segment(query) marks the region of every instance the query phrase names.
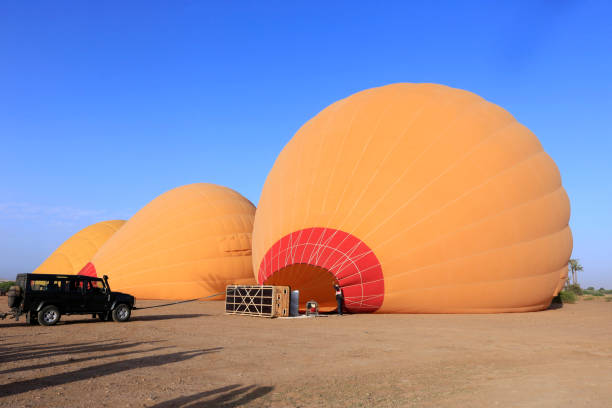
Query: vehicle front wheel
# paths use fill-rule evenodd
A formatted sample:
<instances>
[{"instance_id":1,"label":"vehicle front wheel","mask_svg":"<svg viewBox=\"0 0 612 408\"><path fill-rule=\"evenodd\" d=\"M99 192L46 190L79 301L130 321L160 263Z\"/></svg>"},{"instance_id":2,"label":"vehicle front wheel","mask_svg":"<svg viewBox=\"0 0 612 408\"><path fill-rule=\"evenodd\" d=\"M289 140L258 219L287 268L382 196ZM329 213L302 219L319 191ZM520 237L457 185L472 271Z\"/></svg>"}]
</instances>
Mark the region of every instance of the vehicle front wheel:
<instances>
[{"instance_id":1,"label":"vehicle front wheel","mask_svg":"<svg viewBox=\"0 0 612 408\"><path fill-rule=\"evenodd\" d=\"M60 313L58 308L54 306L50 305L46 306L38 312L38 321L40 325L47 326L51 326L57 323L60 319Z\"/></svg>"},{"instance_id":2,"label":"vehicle front wheel","mask_svg":"<svg viewBox=\"0 0 612 408\"><path fill-rule=\"evenodd\" d=\"M129 320L131 313L131 308L126 304L120 304L116 306L116 307L112 312L112 317L115 322L124 322Z\"/></svg>"}]
</instances>

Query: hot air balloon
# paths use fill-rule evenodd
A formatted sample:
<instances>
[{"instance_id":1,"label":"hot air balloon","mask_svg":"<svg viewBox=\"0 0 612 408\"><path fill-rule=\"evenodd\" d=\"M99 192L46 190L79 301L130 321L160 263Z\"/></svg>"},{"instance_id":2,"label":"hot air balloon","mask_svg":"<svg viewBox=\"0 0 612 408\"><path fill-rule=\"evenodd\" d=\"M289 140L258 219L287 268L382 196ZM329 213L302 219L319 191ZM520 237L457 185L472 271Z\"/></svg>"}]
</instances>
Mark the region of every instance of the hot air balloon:
<instances>
[{"instance_id":1,"label":"hot air balloon","mask_svg":"<svg viewBox=\"0 0 612 408\"><path fill-rule=\"evenodd\" d=\"M560 278L558 283L553 294L553 296L557 296L563 288L568 278L568 268L566 268L560 271Z\"/></svg>"},{"instance_id":2,"label":"hot air balloon","mask_svg":"<svg viewBox=\"0 0 612 408\"><path fill-rule=\"evenodd\" d=\"M108 275L112 289L127 292L141 299L188 299L207 296L224 291L227 284L254 284L251 260L251 234L255 211L253 204L234 190L213 184L198 183L175 188L154 199L131 218L116 235L102 247L80 273L92 276Z\"/></svg>"},{"instance_id":3,"label":"hot air balloon","mask_svg":"<svg viewBox=\"0 0 612 408\"><path fill-rule=\"evenodd\" d=\"M288 285L301 291L300 298L317 300L327 311L336 308L332 284L337 281L344 290L346 308L353 312L408 313L482 313L536 311L548 307L572 252L572 237L568 226L570 205L555 163L543 150L537 137L505 110L470 92L434 84L396 84L362 91L327 107L299 130L280 153L265 182L255 218L253 237L253 267L258 283Z\"/></svg>"},{"instance_id":4,"label":"hot air balloon","mask_svg":"<svg viewBox=\"0 0 612 408\"><path fill-rule=\"evenodd\" d=\"M89 226L81 230L68 239L61 245L37 268L32 272L42 274L76 274L83 268L99 249L126 221L120 220L112 220L97 223Z\"/></svg>"}]
</instances>

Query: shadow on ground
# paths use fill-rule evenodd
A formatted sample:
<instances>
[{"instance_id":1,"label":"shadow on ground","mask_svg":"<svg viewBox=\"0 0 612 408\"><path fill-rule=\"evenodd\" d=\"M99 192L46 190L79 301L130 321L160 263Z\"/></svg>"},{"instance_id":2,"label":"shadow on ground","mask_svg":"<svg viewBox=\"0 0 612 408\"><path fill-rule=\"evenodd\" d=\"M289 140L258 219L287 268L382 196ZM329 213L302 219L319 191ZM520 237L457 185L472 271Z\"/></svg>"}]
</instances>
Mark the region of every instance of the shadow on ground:
<instances>
[{"instance_id":1,"label":"shadow on ground","mask_svg":"<svg viewBox=\"0 0 612 408\"><path fill-rule=\"evenodd\" d=\"M209 314L174 314L172 315L158 315L136 316L132 315L131 320L136 321L154 321L163 320L176 319L195 318L199 317L210 316Z\"/></svg>"},{"instance_id":2,"label":"shadow on ground","mask_svg":"<svg viewBox=\"0 0 612 408\"><path fill-rule=\"evenodd\" d=\"M76 358L71 357L62 361L54 361L42 364L38 364L32 365L15 367L10 369L0 370L0 374L5 374L23 371L38 370L52 367L56 367L71 364L75 364L95 360L99 360L107 358L127 356L136 353L133 351L125 351L125 352L106 354L92 356L88 357ZM157 347L138 351L138 353L146 353L171 348L169 347Z\"/></svg>"},{"instance_id":3,"label":"shadow on ground","mask_svg":"<svg viewBox=\"0 0 612 408\"><path fill-rule=\"evenodd\" d=\"M161 341L133 342L126 342L114 340L109 340L103 343L93 342L78 343L69 345L42 344L38 345L26 345L0 346L0 363L12 361L21 361L32 359L48 358L59 356L68 356L72 354L87 353L101 353L107 351L114 351L143 345L147 345L160 342Z\"/></svg>"},{"instance_id":4,"label":"shadow on ground","mask_svg":"<svg viewBox=\"0 0 612 408\"><path fill-rule=\"evenodd\" d=\"M275 387L265 386L260 387L253 385L247 386L243 386L236 384L198 393L188 396L180 397L157 404L150 408L170 408L174 407L189 408L207 408L211 407L225 408L238 407L262 397L272 391Z\"/></svg>"},{"instance_id":5,"label":"shadow on ground","mask_svg":"<svg viewBox=\"0 0 612 408\"><path fill-rule=\"evenodd\" d=\"M563 308L563 303L561 302L554 302L554 300L546 310L555 310Z\"/></svg>"},{"instance_id":6,"label":"shadow on ground","mask_svg":"<svg viewBox=\"0 0 612 408\"><path fill-rule=\"evenodd\" d=\"M3 328L18 327L24 327L29 326L25 323L25 319L23 317L19 322L9 323L3 323L1 319L0 322L0 330L5 329Z\"/></svg>"},{"instance_id":7,"label":"shadow on ground","mask_svg":"<svg viewBox=\"0 0 612 408\"><path fill-rule=\"evenodd\" d=\"M222 347L206 349L172 353L121 360L103 364L87 367L72 371L31 379L13 382L8 384L0 385L0 397L24 393L44 388L62 385L74 382L113 374L138 368L160 366L183 361L206 354L222 351ZM129 343L131 347L136 343ZM133 351L137 353L144 351ZM90 351L95 351L90 347Z\"/></svg>"},{"instance_id":8,"label":"shadow on ground","mask_svg":"<svg viewBox=\"0 0 612 408\"><path fill-rule=\"evenodd\" d=\"M182 314L160 315L152 315L140 316L132 314L130 321L155 321L175 319L197 318L200 317L211 316L208 314ZM94 323L104 324L109 322L102 322L96 318L85 318L81 319L66 320L58 322L57 325L89 324ZM18 322L0 324L0 328L19 327L24 327L29 326L25 322L25 317L22 317L20 321ZM38 324L34 325L38 327Z\"/></svg>"}]
</instances>

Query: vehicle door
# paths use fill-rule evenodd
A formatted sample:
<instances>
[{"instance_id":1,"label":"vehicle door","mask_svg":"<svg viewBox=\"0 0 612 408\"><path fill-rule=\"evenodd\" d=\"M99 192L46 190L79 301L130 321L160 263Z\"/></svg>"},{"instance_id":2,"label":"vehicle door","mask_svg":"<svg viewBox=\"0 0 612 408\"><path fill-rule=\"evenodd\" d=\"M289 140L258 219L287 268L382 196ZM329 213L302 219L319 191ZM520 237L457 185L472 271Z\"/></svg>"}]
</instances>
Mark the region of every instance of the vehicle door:
<instances>
[{"instance_id":1,"label":"vehicle door","mask_svg":"<svg viewBox=\"0 0 612 408\"><path fill-rule=\"evenodd\" d=\"M85 301L87 308L87 312L102 312L106 310L106 303L107 297L103 283L101 279L91 279L85 281Z\"/></svg>"},{"instance_id":2,"label":"vehicle door","mask_svg":"<svg viewBox=\"0 0 612 408\"><path fill-rule=\"evenodd\" d=\"M54 305L59 308L59 310L63 312L65 309L64 305L65 301L63 296L62 289L61 280L57 279L49 279L47 284L45 296L45 303Z\"/></svg>"},{"instance_id":3,"label":"vehicle door","mask_svg":"<svg viewBox=\"0 0 612 408\"><path fill-rule=\"evenodd\" d=\"M32 311L36 309L41 302L46 300L46 291L49 281L38 277L34 278L28 277L26 287L26 291L24 306L25 312Z\"/></svg>"},{"instance_id":4,"label":"vehicle door","mask_svg":"<svg viewBox=\"0 0 612 408\"><path fill-rule=\"evenodd\" d=\"M61 309L62 303L60 299L61 297L61 281L51 278L37 277L34 279L30 279L28 283L27 293L29 302L29 308L34 309L42 302L46 305L47 304L55 305Z\"/></svg>"},{"instance_id":5,"label":"vehicle door","mask_svg":"<svg viewBox=\"0 0 612 408\"><path fill-rule=\"evenodd\" d=\"M86 308L84 292L84 279L78 278L70 278L68 284L68 298L66 303L70 309L70 313L81 313L85 312Z\"/></svg>"},{"instance_id":6,"label":"vehicle door","mask_svg":"<svg viewBox=\"0 0 612 408\"><path fill-rule=\"evenodd\" d=\"M60 311L65 312L71 312L71 305L70 301L71 299L70 284L70 280L65 277L61 277L58 282L60 294L59 295L61 303Z\"/></svg>"}]
</instances>

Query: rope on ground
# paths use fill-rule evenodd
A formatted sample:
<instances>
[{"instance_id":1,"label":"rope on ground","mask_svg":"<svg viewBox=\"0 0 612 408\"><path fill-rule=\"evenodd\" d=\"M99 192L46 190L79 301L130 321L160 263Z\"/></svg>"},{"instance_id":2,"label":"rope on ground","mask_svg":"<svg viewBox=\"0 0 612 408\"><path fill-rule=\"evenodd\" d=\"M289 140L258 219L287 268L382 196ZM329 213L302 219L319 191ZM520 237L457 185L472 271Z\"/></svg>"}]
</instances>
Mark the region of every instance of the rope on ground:
<instances>
[{"instance_id":1,"label":"rope on ground","mask_svg":"<svg viewBox=\"0 0 612 408\"><path fill-rule=\"evenodd\" d=\"M162 307L174 305L184 303L193 302L198 300L202 300L222 295L226 294L224 293L226 292L221 292L215 294L204 297L181 301L165 304L146 307L134 307L133 310L142 310L146 309Z\"/></svg>"}]
</instances>

